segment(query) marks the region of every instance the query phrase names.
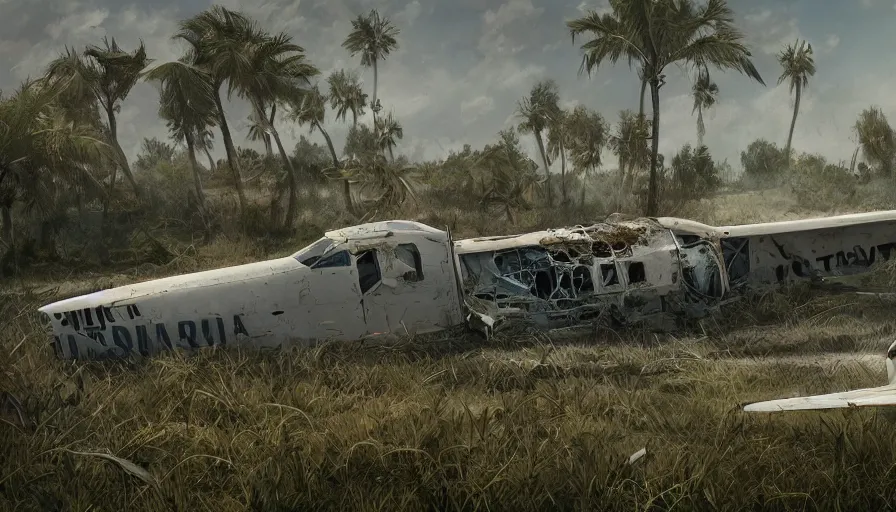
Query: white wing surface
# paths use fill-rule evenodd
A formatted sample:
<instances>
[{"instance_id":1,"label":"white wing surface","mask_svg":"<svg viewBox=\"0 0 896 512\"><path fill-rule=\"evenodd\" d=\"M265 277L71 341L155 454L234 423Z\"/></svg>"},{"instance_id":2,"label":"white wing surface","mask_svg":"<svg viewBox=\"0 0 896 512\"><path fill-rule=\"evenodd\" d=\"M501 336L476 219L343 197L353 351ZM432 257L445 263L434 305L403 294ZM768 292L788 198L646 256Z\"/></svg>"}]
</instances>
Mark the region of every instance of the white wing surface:
<instances>
[{"instance_id":1,"label":"white wing surface","mask_svg":"<svg viewBox=\"0 0 896 512\"><path fill-rule=\"evenodd\" d=\"M836 393L767 401L750 404L744 407L745 412L775 412L784 411L829 409L855 407L865 407L896 406L896 384L889 384L881 387L860 389Z\"/></svg>"}]
</instances>

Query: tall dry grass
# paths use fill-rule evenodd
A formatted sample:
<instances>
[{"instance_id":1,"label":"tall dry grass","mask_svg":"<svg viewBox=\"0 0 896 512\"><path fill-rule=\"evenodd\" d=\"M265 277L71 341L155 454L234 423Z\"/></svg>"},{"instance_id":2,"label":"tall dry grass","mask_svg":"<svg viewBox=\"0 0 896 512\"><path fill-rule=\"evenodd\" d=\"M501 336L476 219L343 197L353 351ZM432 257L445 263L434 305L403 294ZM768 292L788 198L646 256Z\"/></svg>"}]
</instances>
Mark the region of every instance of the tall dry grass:
<instances>
[{"instance_id":1,"label":"tall dry grass","mask_svg":"<svg viewBox=\"0 0 896 512\"><path fill-rule=\"evenodd\" d=\"M895 496L891 469L896 458L896 425L872 409L771 415L743 414L739 405L751 401L883 384L883 354L896 332L892 303L877 297L825 294L803 287L748 298L725 309L724 314L672 335L633 330L571 335L526 333L487 342L457 332L377 344L345 344L263 353L234 347L188 355L177 352L146 361L72 364L55 360L34 314L37 306L59 297L150 278L246 262L291 253L329 229L350 223L330 197L307 193L297 233L284 237L248 233L218 236L211 244L194 243L172 227L160 236L175 254L171 261L79 271L49 266L33 268L27 276L3 282L0 304L0 508L12 510L546 510L887 509ZM507 233L603 219L614 199L579 207L519 211L512 225L488 209L451 206L425 194L422 202L393 215L451 228L459 236ZM685 204L678 214L714 224L764 221L819 214L784 189L774 193L736 192ZM216 209L227 234L233 206L225 193ZM629 457L645 446L648 455L629 465ZM840 208L863 208L854 202Z\"/></svg>"},{"instance_id":2,"label":"tall dry grass","mask_svg":"<svg viewBox=\"0 0 896 512\"><path fill-rule=\"evenodd\" d=\"M785 294L757 298L677 337L641 332L605 333L561 339L535 333L489 342L450 334L371 345L346 344L264 353L241 349L209 350L193 355L167 354L152 360L115 363L65 363L54 360L32 312L46 298L3 299L0 312L8 321L0 339L0 382L6 399L0 431L0 507L11 510L304 510L309 509L362 510L727 509L734 508L883 510L893 499L891 464L896 454L896 428L870 409L772 416L743 414L740 403L794 394L827 392L882 383L885 378L882 355L896 328L891 305L872 298L814 297L798 288ZM628 457L646 446L647 456L629 466ZM870 364L858 356L870 352Z\"/></svg>"}]
</instances>

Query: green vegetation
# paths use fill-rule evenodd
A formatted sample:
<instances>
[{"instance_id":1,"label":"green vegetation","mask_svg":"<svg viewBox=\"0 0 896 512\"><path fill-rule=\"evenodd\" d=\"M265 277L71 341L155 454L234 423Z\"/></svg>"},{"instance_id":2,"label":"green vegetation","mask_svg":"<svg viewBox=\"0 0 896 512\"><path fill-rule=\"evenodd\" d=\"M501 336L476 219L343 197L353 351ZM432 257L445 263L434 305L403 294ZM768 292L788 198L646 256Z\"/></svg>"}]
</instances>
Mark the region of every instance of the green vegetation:
<instances>
[{"instance_id":1,"label":"green vegetation","mask_svg":"<svg viewBox=\"0 0 896 512\"><path fill-rule=\"evenodd\" d=\"M370 87L351 69L324 76L291 34L272 34L243 14L216 6L181 22L175 35L190 50L173 62L154 62L142 46L130 51L111 40L80 50L66 49L41 76L0 97L0 468L0 508L22 510L103 508L112 510L481 509L491 510L724 508L881 510L894 500L890 477L896 433L886 416L870 410L797 413L784 416L745 415L739 404L794 394L829 392L884 383L883 353L896 331L891 305L878 298L824 295L802 287L733 304L722 315L669 336L633 330L576 335L522 332L486 343L456 332L379 344L328 345L265 354L231 349L116 363L65 363L55 360L34 313L39 304L135 281L253 261L291 253L331 228L375 219L408 218L451 229L458 237L515 232L586 222L614 213L678 215L719 226L896 207L896 137L884 113L874 105L858 114L854 127L858 143L851 163L791 150L801 96L816 70L806 41L787 47L778 59L796 100L788 139L745 141L737 176L706 147L703 115L723 95L708 71L732 69L762 83L725 1L611 0L612 12L570 21L567 28L584 42L583 72L626 59L637 65L640 106L604 114L582 106L564 110L563 94L553 80L538 81L518 103L513 126L437 161L412 162L402 152L402 121L378 101L377 78L401 43L400 28L374 10L346 22L344 50L375 73ZM681 147L666 161L658 151L660 95L664 72L675 64L692 73L697 144ZM156 84L171 140L146 139L138 159L129 163L117 139L117 115L140 79ZM228 124L224 99L236 95L251 104L250 129L237 135ZM340 155L324 124L328 115L351 126ZM287 121L308 129L293 147L286 147L276 127ZM896 287L892 264L872 279ZM528 155L519 142L534 136L538 153ZM241 136L264 144L260 151L238 145ZM630 465L626 460L644 446L648 455ZM225 159L213 158L214 144L223 144ZM361 121L368 108L375 114L371 124ZM644 110L649 85L651 112Z\"/></svg>"}]
</instances>

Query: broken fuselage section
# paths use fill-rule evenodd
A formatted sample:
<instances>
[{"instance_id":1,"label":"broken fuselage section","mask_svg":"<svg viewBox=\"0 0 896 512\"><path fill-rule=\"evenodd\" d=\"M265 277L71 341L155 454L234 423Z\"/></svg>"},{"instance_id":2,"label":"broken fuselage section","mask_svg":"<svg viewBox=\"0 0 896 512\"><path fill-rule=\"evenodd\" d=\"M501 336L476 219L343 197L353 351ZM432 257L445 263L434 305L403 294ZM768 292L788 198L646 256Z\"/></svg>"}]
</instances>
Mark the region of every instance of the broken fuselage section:
<instances>
[{"instance_id":1,"label":"broken fuselage section","mask_svg":"<svg viewBox=\"0 0 896 512\"><path fill-rule=\"evenodd\" d=\"M635 221L607 223L543 231L513 236L477 238L455 242L462 288L471 321L478 329L487 333L508 324L530 323L541 328L551 329L592 323L602 318L624 323L643 321L664 326L674 325L683 317L701 317L715 310L724 298L728 287L721 249L717 242L710 239L685 240L653 219L640 219Z\"/></svg>"}]
</instances>

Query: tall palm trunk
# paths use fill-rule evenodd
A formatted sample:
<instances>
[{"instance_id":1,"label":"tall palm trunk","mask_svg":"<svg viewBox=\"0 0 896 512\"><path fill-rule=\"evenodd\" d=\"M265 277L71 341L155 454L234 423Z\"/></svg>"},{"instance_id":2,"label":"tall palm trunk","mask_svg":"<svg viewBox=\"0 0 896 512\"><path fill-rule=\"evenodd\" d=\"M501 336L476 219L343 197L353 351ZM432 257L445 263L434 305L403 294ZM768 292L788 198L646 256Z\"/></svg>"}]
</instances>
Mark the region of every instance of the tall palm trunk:
<instances>
[{"instance_id":1,"label":"tall palm trunk","mask_svg":"<svg viewBox=\"0 0 896 512\"><path fill-rule=\"evenodd\" d=\"M567 191L566 174L566 162L565 149L562 143L560 145L561 169L562 200L564 207L568 201Z\"/></svg>"},{"instance_id":2,"label":"tall palm trunk","mask_svg":"<svg viewBox=\"0 0 896 512\"><path fill-rule=\"evenodd\" d=\"M213 158L210 152L207 148L204 148L204 152L209 162L209 170L211 173L215 173L217 171L217 167Z\"/></svg>"},{"instance_id":3,"label":"tall palm trunk","mask_svg":"<svg viewBox=\"0 0 896 512\"><path fill-rule=\"evenodd\" d=\"M545 149L540 130L535 130L534 134L536 138L539 150L541 154L545 170L548 201L548 206L553 206L553 193L551 181L550 164Z\"/></svg>"},{"instance_id":4,"label":"tall palm trunk","mask_svg":"<svg viewBox=\"0 0 896 512\"><path fill-rule=\"evenodd\" d=\"M787 169L790 170L790 160L792 139L798 114L801 98L801 83L797 83L795 91L795 100L794 111L785 151L787 162Z\"/></svg>"},{"instance_id":5,"label":"tall palm trunk","mask_svg":"<svg viewBox=\"0 0 896 512\"><path fill-rule=\"evenodd\" d=\"M698 114L697 119L698 133L697 131L698 139L698 147L703 146L703 135L705 131L702 112L702 106L698 106L697 110Z\"/></svg>"},{"instance_id":6,"label":"tall palm trunk","mask_svg":"<svg viewBox=\"0 0 896 512\"><path fill-rule=\"evenodd\" d=\"M245 218L247 203L246 196L243 187L239 164L229 128L226 119L220 96L220 84L217 85L214 96L218 119L225 147L228 164L231 170L235 188L237 192L241 215Z\"/></svg>"},{"instance_id":7,"label":"tall palm trunk","mask_svg":"<svg viewBox=\"0 0 896 512\"><path fill-rule=\"evenodd\" d=\"M377 60L373 60L373 66L374 80L373 84L372 107L375 134L377 125L376 123L377 117L377 98L378 76L378 71Z\"/></svg>"},{"instance_id":8,"label":"tall palm trunk","mask_svg":"<svg viewBox=\"0 0 896 512\"><path fill-rule=\"evenodd\" d=\"M120 160L119 164L123 172L134 190L135 195L138 199L142 197L141 189L136 182L131 170L129 163L125 154L119 143L117 136L117 121L114 114L114 111L111 107L106 109L109 128L110 139L114 146L116 153Z\"/></svg>"},{"instance_id":9,"label":"tall palm trunk","mask_svg":"<svg viewBox=\"0 0 896 512\"><path fill-rule=\"evenodd\" d=\"M201 180L201 173L199 164L196 158L195 149L195 142L191 133L186 133L185 138L188 151L188 155L193 175L194 189L197 200L197 204L203 227L205 243L211 242L211 232L207 215L204 192Z\"/></svg>"},{"instance_id":10,"label":"tall palm trunk","mask_svg":"<svg viewBox=\"0 0 896 512\"><path fill-rule=\"evenodd\" d=\"M287 216L285 220L285 228L290 229L294 226L297 215L298 189L297 179L295 169L284 148L279 134L273 125L270 125L271 133L277 146L280 155L287 170L288 178L289 196L287 212Z\"/></svg>"},{"instance_id":11,"label":"tall palm trunk","mask_svg":"<svg viewBox=\"0 0 896 512\"><path fill-rule=\"evenodd\" d=\"M639 119L644 115L645 105L645 97L646 89L648 81L646 79L642 79L641 84L640 94L639 113Z\"/></svg>"},{"instance_id":12,"label":"tall palm trunk","mask_svg":"<svg viewBox=\"0 0 896 512\"><path fill-rule=\"evenodd\" d=\"M328 146L330 150L334 165L338 170L339 166L339 162L337 154L334 146L330 137L324 128L318 123L314 123L314 127L316 127L324 137Z\"/></svg>"},{"instance_id":13,"label":"tall palm trunk","mask_svg":"<svg viewBox=\"0 0 896 512\"><path fill-rule=\"evenodd\" d=\"M348 179L343 179L343 195L346 208L349 213L354 216L356 213L351 195L351 187ZM327 135L326 135L330 148L334 156L334 164L337 170L339 169L339 164L338 159L335 154L335 150L333 149L332 144ZM352 109L353 119L353 127L356 131L358 122L356 110ZM354 160L354 154L352 153L348 157Z\"/></svg>"},{"instance_id":14,"label":"tall palm trunk","mask_svg":"<svg viewBox=\"0 0 896 512\"><path fill-rule=\"evenodd\" d=\"M658 203L658 180L657 171L659 143L660 106L659 87L659 78L654 78L650 80L653 113L652 128L652 145L647 207L646 217L654 217L657 215Z\"/></svg>"},{"instance_id":15,"label":"tall palm trunk","mask_svg":"<svg viewBox=\"0 0 896 512\"><path fill-rule=\"evenodd\" d=\"M194 190L196 195L197 201L204 214L205 206L205 199L204 192L201 180L201 174L200 167L196 158L194 140L192 134L186 134L185 139L188 152L188 156L191 166L193 177Z\"/></svg>"},{"instance_id":16,"label":"tall palm trunk","mask_svg":"<svg viewBox=\"0 0 896 512\"><path fill-rule=\"evenodd\" d=\"M0 208L0 227L2 227L2 239L11 246L13 245L13 228L11 208L9 205L2 205Z\"/></svg>"}]
</instances>

